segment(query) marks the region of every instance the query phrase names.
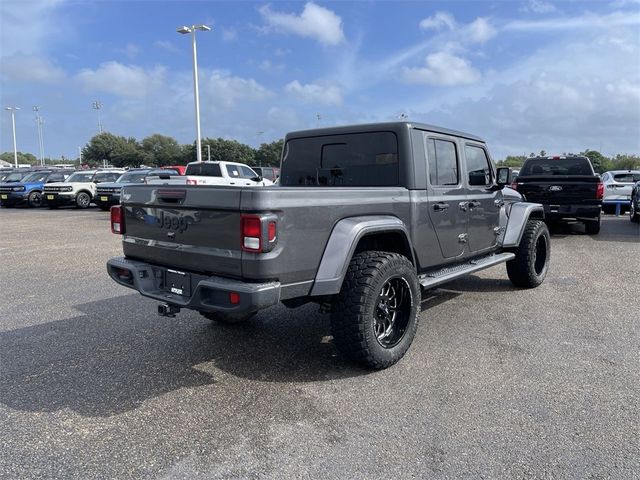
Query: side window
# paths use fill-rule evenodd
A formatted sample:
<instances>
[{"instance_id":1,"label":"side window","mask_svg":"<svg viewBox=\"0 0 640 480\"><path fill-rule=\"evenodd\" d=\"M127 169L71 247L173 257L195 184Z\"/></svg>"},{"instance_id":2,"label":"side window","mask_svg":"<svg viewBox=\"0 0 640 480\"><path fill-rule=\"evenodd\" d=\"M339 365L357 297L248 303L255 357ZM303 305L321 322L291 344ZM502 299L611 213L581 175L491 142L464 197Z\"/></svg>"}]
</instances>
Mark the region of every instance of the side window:
<instances>
[{"instance_id":1,"label":"side window","mask_svg":"<svg viewBox=\"0 0 640 480\"><path fill-rule=\"evenodd\" d=\"M245 178L251 178L255 177L255 174L253 170L248 167L244 166L240 166L240 170L242 173L242 177Z\"/></svg>"},{"instance_id":2,"label":"side window","mask_svg":"<svg viewBox=\"0 0 640 480\"><path fill-rule=\"evenodd\" d=\"M465 145L465 152L468 174L469 185L472 186L491 185L492 181L492 170L484 148L470 145Z\"/></svg>"},{"instance_id":3,"label":"side window","mask_svg":"<svg viewBox=\"0 0 640 480\"><path fill-rule=\"evenodd\" d=\"M226 168L228 176L234 178L238 178L240 175L240 173L237 166L235 165L225 165Z\"/></svg>"},{"instance_id":4,"label":"side window","mask_svg":"<svg viewBox=\"0 0 640 480\"><path fill-rule=\"evenodd\" d=\"M435 139L427 139L427 149L429 173L429 180L431 185L436 186L456 185L459 183L458 168L458 161L455 143L450 141Z\"/></svg>"}]
</instances>

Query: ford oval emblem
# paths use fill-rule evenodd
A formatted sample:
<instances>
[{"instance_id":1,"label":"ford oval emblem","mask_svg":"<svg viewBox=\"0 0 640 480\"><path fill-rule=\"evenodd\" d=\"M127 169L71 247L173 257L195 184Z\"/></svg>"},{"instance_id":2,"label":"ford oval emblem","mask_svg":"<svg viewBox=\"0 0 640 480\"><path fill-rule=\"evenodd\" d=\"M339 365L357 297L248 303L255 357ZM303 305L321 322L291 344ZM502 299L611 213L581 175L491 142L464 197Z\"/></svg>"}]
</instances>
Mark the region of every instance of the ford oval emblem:
<instances>
[{"instance_id":1,"label":"ford oval emblem","mask_svg":"<svg viewBox=\"0 0 640 480\"><path fill-rule=\"evenodd\" d=\"M550 189L548 190L553 191L562 191L563 189L563 187L561 186L552 186L548 188Z\"/></svg>"}]
</instances>

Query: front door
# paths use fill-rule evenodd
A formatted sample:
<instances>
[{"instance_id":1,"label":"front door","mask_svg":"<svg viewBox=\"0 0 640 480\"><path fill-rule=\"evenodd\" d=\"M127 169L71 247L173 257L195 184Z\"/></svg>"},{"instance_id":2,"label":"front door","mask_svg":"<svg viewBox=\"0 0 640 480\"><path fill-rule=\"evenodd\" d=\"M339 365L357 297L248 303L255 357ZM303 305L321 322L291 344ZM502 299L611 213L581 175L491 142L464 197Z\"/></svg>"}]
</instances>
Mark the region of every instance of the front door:
<instances>
[{"instance_id":1,"label":"front door","mask_svg":"<svg viewBox=\"0 0 640 480\"><path fill-rule=\"evenodd\" d=\"M427 164L428 168L427 179L429 217L437 236L443 259L451 259L460 256L464 253L467 224L466 213L463 205L466 200L466 191L461 177L460 158L456 142L446 138L426 137Z\"/></svg>"},{"instance_id":2,"label":"front door","mask_svg":"<svg viewBox=\"0 0 640 480\"><path fill-rule=\"evenodd\" d=\"M491 187L494 183L494 172L486 150L481 144L474 144L466 142L464 149L467 176L466 180L467 190L468 225L467 229L469 249L472 253L492 248L496 245L497 235L496 229L499 224L499 215L502 204L502 194L501 190L492 191Z\"/></svg>"}]
</instances>

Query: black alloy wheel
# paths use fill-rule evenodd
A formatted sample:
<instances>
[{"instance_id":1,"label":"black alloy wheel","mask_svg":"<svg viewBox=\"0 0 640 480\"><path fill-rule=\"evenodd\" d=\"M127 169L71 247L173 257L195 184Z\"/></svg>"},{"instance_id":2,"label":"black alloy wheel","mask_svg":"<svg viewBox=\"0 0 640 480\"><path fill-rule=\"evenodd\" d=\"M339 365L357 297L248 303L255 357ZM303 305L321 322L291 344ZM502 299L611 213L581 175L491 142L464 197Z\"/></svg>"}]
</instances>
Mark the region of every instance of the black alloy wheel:
<instances>
[{"instance_id":1,"label":"black alloy wheel","mask_svg":"<svg viewBox=\"0 0 640 480\"><path fill-rule=\"evenodd\" d=\"M376 306L374 315L373 326L376 338L379 344L384 348L392 348L398 344L402 339L406 331L411 312L411 290L405 278L395 277L386 282L382 288Z\"/></svg>"}]
</instances>

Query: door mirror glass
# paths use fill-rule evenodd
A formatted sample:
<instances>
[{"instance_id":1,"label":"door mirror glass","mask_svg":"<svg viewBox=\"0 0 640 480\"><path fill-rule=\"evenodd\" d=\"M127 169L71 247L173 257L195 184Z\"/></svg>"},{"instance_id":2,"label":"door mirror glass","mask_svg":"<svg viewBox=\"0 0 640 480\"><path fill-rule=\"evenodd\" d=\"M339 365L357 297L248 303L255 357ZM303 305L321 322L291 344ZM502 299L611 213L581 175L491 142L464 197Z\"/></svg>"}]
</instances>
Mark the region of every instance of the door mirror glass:
<instances>
[{"instance_id":1,"label":"door mirror glass","mask_svg":"<svg viewBox=\"0 0 640 480\"><path fill-rule=\"evenodd\" d=\"M502 186L508 185L511 175L511 169L508 167L499 167L498 169L497 167L496 177L496 181L497 185Z\"/></svg>"}]
</instances>

